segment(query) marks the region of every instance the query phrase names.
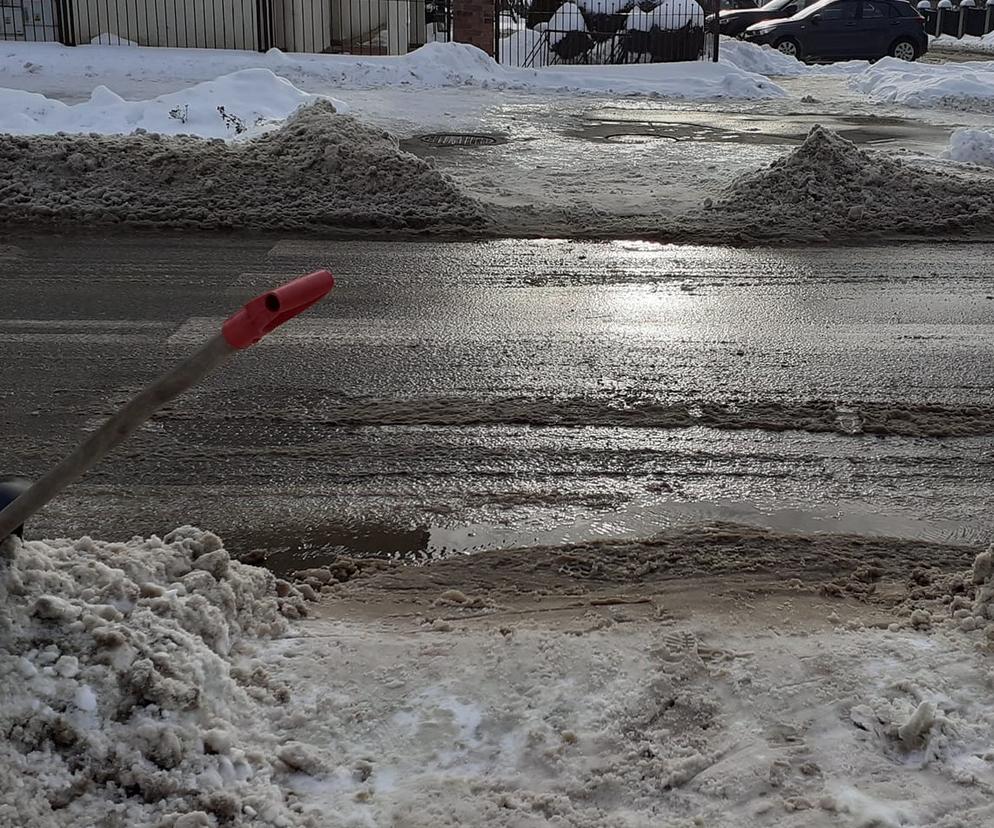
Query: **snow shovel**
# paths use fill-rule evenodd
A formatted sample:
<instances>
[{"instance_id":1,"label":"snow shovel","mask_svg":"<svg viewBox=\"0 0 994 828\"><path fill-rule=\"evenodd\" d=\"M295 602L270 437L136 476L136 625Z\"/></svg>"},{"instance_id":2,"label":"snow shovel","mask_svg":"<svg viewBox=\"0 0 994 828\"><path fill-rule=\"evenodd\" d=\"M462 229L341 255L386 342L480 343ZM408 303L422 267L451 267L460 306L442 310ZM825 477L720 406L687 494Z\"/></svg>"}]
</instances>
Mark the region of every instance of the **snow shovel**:
<instances>
[{"instance_id":1,"label":"snow shovel","mask_svg":"<svg viewBox=\"0 0 994 828\"><path fill-rule=\"evenodd\" d=\"M15 532L20 534L25 522L135 431L162 406L199 382L237 351L247 348L278 327L307 309L324 297L335 286L332 274L325 270L319 270L278 287L249 301L243 308L224 322L221 331L185 360L149 385L81 443L69 456L32 485L10 477L0 482L0 542Z\"/></svg>"}]
</instances>

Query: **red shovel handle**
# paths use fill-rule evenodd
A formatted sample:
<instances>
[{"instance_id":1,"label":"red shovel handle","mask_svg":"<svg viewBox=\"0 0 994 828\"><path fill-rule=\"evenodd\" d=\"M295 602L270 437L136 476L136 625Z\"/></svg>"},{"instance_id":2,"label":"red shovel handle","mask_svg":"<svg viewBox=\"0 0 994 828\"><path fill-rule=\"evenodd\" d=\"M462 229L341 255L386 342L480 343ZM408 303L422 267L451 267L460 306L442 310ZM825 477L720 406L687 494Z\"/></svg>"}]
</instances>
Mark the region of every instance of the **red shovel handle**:
<instances>
[{"instance_id":1,"label":"red shovel handle","mask_svg":"<svg viewBox=\"0 0 994 828\"><path fill-rule=\"evenodd\" d=\"M251 300L238 312L227 320L222 327L223 336L230 346L236 349L247 348L280 325L299 314L323 298L334 287L334 277L326 270L320 270L289 282Z\"/></svg>"}]
</instances>

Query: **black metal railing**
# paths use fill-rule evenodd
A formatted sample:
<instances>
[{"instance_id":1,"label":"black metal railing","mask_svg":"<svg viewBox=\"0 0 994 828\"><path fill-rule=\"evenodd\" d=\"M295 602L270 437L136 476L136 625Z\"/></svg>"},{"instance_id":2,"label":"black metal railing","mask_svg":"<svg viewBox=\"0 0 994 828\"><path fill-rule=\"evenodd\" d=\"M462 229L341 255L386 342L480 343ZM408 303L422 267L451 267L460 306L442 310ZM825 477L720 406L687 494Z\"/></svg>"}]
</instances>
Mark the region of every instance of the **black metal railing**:
<instances>
[{"instance_id":1,"label":"black metal railing","mask_svg":"<svg viewBox=\"0 0 994 828\"><path fill-rule=\"evenodd\" d=\"M926 1L917 4L919 12L925 19L925 27L928 34L936 36L944 35L959 38L966 36L982 36L994 31L994 0L958 0L954 3L950 0L940 0L935 4Z\"/></svg>"},{"instance_id":2,"label":"black metal railing","mask_svg":"<svg viewBox=\"0 0 994 828\"><path fill-rule=\"evenodd\" d=\"M57 41L67 45L100 44L200 48L248 49L265 51L274 47L291 52L374 54L402 54L429 42L449 40L452 27L449 0L0 0L0 27L0 40Z\"/></svg>"},{"instance_id":3,"label":"black metal railing","mask_svg":"<svg viewBox=\"0 0 994 828\"><path fill-rule=\"evenodd\" d=\"M500 0L498 8L498 59L505 65L535 67L562 64L606 64L717 60L719 38L712 0L644 0L531 0Z\"/></svg>"}]
</instances>

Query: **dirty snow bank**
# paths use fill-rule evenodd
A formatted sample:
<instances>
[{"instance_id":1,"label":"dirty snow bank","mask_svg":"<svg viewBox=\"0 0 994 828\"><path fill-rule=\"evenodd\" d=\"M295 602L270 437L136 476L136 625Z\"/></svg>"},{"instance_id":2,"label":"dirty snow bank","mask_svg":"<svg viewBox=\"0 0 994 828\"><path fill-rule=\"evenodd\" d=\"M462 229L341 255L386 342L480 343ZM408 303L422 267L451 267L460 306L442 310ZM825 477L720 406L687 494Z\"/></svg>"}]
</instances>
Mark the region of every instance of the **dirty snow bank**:
<instances>
[{"instance_id":1,"label":"dirty snow bank","mask_svg":"<svg viewBox=\"0 0 994 828\"><path fill-rule=\"evenodd\" d=\"M167 135L186 134L214 138L248 137L279 125L300 108L322 98L302 91L266 68L243 70L197 85L192 88L142 101L126 101L105 86L97 87L86 102L70 105L33 93L11 89L0 89L0 133L23 134L85 133L126 134L138 129ZM334 100L335 109L344 111L344 104Z\"/></svg>"},{"instance_id":2,"label":"dirty snow bank","mask_svg":"<svg viewBox=\"0 0 994 828\"><path fill-rule=\"evenodd\" d=\"M270 678L265 668L240 655L245 643L286 633L288 617L300 617L304 610L301 594L266 571L232 561L215 535L185 526L164 537L113 544L89 540L22 543L12 538L0 545L0 733L0 824L28 828L89 825L195 827L217 825L304 825L280 788L281 779L300 768L299 749L278 743L264 727L265 711L288 700L288 688Z\"/></svg>"},{"instance_id":3,"label":"dirty snow bank","mask_svg":"<svg viewBox=\"0 0 994 828\"><path fill-rule=\"evenodd\" d=\"M874 101L897 104L917 108L930 108L939 107L970 111L994 112L994 62L979 62L939 64L910 63L887 56L864 71L850 78L849 83L851 87L866 94Z\"/></svg>"},{"instance_id":4,"label":"dirty snow bank","mask_svg":"<svg viewBox=\"0 0 994 828\"><path fill-rule=\"evenodd\" d=\"M991 130L962 128L954 131L951 135L946 157L956 161L994 167L994 134Z\"/></svg>"},{"instance_id":5,"label":"dirty snow bank","mask_svg":"<svg viewBox=\"0 0 994 828\"><path fill-rule=\"evenodd\" d=\"M0 136L0 218L7 221L83 225L124 224L147 227L268 229L387 228L410 230L483 227L488 219L486 210L428 162L401 151L395 138L338 114L326 100L298 111L282 128L241 143L147 134L120 136Z\"/></svg>"},{"instance_id":6,"label":"dirty snow bank","mask_svg":"<svg viewBox=\"0 0 994 828\"><path fill-rule=\"evenodd\" d=\"M285 54L274 49L265 54L235 51L157 48L127 49L111 46L62 47L56 44L0 42L0 86L44 92L50 95L88 96L98 82L127 95L138 86L145 97L152 88L168 87L168 91L250 68L266 68L307 92L338 95L343 90L491 89L543 93L651 95L681 98L777 98L787 94L767 78L727 65L703 62L628 66L579 66L540 70L501 66L481 50L463 43L432 43L401 57Z\"/></svg>"},{"instance_id":7,"label":"dirty snow bank","mask_svg":"<svg viewBox=\"0 0 994 828\"><path fill-rule=\"evenodd\" d=\"M982 233L994 231L994 189L990 180L941 173L909 165L880 154L870 154L833 132L816 125L801 146L764 169L738 177L713 203L709 200L695 216L723 235L745 240L837 240L847 238L928 233L933 235Z\"/></svg>"}]
</instances>

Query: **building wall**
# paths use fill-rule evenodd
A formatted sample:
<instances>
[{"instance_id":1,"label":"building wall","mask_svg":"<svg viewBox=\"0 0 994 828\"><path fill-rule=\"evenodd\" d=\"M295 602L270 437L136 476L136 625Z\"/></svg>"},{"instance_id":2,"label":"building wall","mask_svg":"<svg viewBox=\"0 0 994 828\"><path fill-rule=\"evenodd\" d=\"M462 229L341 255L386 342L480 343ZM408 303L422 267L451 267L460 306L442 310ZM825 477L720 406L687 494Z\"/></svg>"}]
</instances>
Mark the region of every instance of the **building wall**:
<instances>
[{"instance_id":1,"label":"building wall","mask_svg":"<svg viewBox=\"0 0 994 828\"><path fill-rule=\"evenodd\" d=\"M86 44L102 34L111 34L140 45L200 48L254 49L257 45L256 6L254 0L147 0L143 3L132 0L76 0L74 12L77 44Z\"/></svg>"},{"instance_id":2,"label":"building wall","mask_svg":"<svg viewBox=\"0 0 994 828\"><path fill-rule=\"evenodd\" d=\"M71 29L76 44L102 43L189 48L217 48L251 50L259 48L259 0L68 0L73 14ZM403 55L411 46L446 38L444 30L436 34L436 25L427 26L424 0L266 0L271 3L270 43L288 51L318 53L343 51L362 54ZM0 40L57 40L59 36L55 0L0 0ZM463 40L481 45L490 42L486 50L492 52L493 0L455 0L454 28L463 30Z\"/></svg>"}]
</instances>

